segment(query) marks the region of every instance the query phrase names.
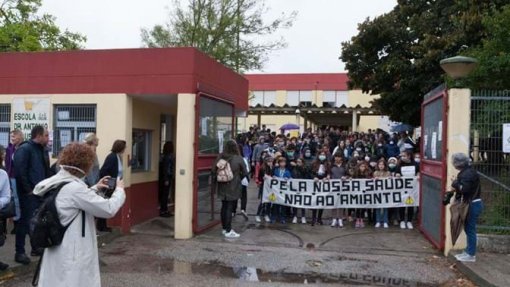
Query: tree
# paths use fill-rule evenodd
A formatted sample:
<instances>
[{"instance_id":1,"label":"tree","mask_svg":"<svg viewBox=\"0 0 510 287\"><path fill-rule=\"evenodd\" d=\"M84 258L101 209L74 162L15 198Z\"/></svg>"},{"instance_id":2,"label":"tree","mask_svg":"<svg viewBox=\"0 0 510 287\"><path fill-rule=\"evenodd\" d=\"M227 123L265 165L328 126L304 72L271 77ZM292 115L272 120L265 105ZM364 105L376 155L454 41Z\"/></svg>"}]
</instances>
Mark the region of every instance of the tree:
<instances>
[{"instance_id":1,"label":"tree","mask_svg":"<svg viewBox=\"0 0 510 287\"><path fill-rule=\"evenodd\" d=\"M37 15L38 10L41 6L41 0L0 0L0 51L4 52L9 51L28 51L51 50L64 50L79 49L86 38L78 33L73 33L66 30L62 32L55 24L55 17L47 14Z\"/></svg>"},{"instance_id":2,"label":"tree","mask_svg":"<svg viewBox=\"0 0 510 287\"><path fill-rule=\"evenodd\" d=\"M420 109L423 95L444 81L443 73L438 63L441 59L457 55L463 47L477 47L486 36L487 32L482 24L482 18L494 15L508 0L485 1L481 0L460 1L439 0L435 1L419 0L399 0L397 5L391 12L372 19L368 19L358 26L359 33L349 41L342 43L342 51L341 58L346 64L350 80L349 88L359 88L368 93L382 95L379 99L373 100L373 105L381 112L389 115L391 119L415 125L420 125Z\"/></svg>"},{"instance_id":3,"label":"tree","mask_svg":"<svg viewBox=\"0 0 510 287\"><path fill-rule=\"evenodd\" d=\"M468 50L468 55L478 59L479 63L478 67L466 81L466 85L474 89L510 89L510 4L504 7L501 12L498 12L493 15L485 17L482 22L487 35L482 41L480 46Z\"/></svg>"},{"instance_id":4,"label":"tree","mask_svg":"<svg viewBox=\"0 0 510 287\"><path fill-rule=\"evenodd\" d=\"M214 58L221 63L239 72L248 70L261 69L270 52L285 47L287 43L282 39L264 42L258 41L261 36L270 35L279 29L291 27L297 12L293 12L288 16L284 15L268 23L263 22L262 16L267 10L263 1L257 0L189 0L186 10L182 8L177 0L173 0L174 8L167 24L154 26L151 30L141 29L142 42L148 47L177 47L190 46L195 47Z\"/></svg>"}]
</instances>

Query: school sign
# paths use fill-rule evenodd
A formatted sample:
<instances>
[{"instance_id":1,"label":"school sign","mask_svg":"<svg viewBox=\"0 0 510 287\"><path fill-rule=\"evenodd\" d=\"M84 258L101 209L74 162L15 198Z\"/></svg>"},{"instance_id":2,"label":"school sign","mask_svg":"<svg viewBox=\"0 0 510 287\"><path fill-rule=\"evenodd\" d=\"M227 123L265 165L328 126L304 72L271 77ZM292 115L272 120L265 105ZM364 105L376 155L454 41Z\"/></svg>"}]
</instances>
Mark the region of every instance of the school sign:
<instances>
[{"instance_id":1,"label":"school sign","mask_svg":"<svg viewBox=\"0 0 510 287\"><path fill-rule=\"evenodd\" d=\"M265 179L264 184L263 202L267 202L300 208L323 209L348 208L391 208L396 207L419 206L419 187L417 177L390 177L392 178L372 179L323 180L316 181L312 180L269 178Z\"/></svg>"}]
</instances>

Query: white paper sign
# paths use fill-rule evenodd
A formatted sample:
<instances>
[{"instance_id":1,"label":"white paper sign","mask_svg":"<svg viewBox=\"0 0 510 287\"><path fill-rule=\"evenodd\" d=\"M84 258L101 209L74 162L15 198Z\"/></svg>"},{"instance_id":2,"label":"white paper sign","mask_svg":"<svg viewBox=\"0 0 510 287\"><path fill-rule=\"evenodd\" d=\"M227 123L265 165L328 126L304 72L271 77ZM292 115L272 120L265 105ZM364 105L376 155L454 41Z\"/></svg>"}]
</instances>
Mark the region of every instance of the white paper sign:
<instances>
[{"instance_id":1,"label":"white paper sign","mask_svg":"<svg viewBox=\"0 0 510 287\"><path fill-rule=\"evenodd\" d=\"M431 153L432 159L437 159L437 133L435 132L432 133L431 144Z\"/></svg>"},{"instance_id":2,"label":"white paper sign","mask_svg":"<svg viewBox=\"0 0 510 287\"><path fill-rule=\"evenodd\" d=\"M410 177L414 177L416 174L416 166L412 165L414 166L402 166L401 169L401 175L403 176Z\"/></svg>"},{"instance_id":3,"label":"white paper sign","mask_svg":"<svg viewBox=\"0 0 510 287\"><path fill-rule=\"evenodd\" d=\"M220 153L224 152L223 151L224 137L224 132L222 131L217 131L218 135L219 152Z\"/></svg>"},{"instance_id":4,"label":"white paper sign","mask_svg":"<svg viewBox=\"0 0 510 287\"><path fill-rule=\"evenodd\" d=\"M379 179L360 179L338 180L319 181L299 179L293 179L287 180L279 178L273 178L269 177L264 180L263 202L267 202L300 208L323 208L327 209L346 208L384 208L414 206L419 206L419 189L417 177L395 177Z\"/></svg>"},{"instance_id":5,"label":"white paper sign","mask_svg":"<svg viewBox=\"0 0 510 287\"><path fill-rule=\"evenodd\" d=\"M442 133L443 125L443 121L439 121L438 126L438 136L437 141L440 141L438 142L442 141Z\"/></svg>"},{"instance_id":6,"label":"white paper sign","mask_svg":"<svg viewBox=\"0 0 510 287\"><path fill-rule=\"evenodd\" d=\"M25 139L30 139L30 136L32 128L37 125L40 125L47 129L49 128L50 110L50 102L49 98L15 98L12 105L13 109L13 129L17 129L23 132Z\"/></svg>"},{"instance_id":7,"label":"white paper sign","mask_svg":"<svg viewBox=\"0 0 510 287\"><path fill-rule=\"evenodd\" d=\"M503 152L506 153L510 153L510 123L506 123L504 124L503 125L503 133L502 137L503 143Z\"/></svg>"}]
</instances>

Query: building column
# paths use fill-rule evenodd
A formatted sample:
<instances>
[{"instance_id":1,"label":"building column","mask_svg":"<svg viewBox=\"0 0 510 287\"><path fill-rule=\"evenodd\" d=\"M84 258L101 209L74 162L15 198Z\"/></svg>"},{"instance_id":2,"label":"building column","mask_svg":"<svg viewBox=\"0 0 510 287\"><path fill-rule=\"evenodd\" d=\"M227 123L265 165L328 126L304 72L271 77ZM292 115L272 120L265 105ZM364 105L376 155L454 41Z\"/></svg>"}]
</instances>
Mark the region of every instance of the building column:
<instances>
[{"instance_id":1,"label":"building column","mask_svg":"<svg viewBox=\"0 0 510 287\"><path fill-rule=\"evenodd\" d=\"M357 130L357 110L353 110L352 113L352 132L356 132Z\"/></svg>"},{"instance_id":2,"label":"building column","mask_svg":"<svg viewBox=\"0 0 510 287\"><path fill-rule=\"evenodd\" d=\"M448 189L451 186L452 182L451 178L457 176L458 172L451 163L451 156L455 153L463 153L469 156L470 131L471 111L471 90L467 89L450 89L448 92L448 105L449 109L447 117L447 154L445 160L447 164L446 188ZM462 249L466 247L466 237L463 230L454 247L452 244L450 226L451 212L450 214L449 204L445 208L445 232L446 238L445 243L444 254L448 255L449 251L453 249Z\"/></svg>"},{"instance_id":3,"label":"building column","mask_svg":"<svg viewBox=\"0 0 510 287\"><path fill-rule=\"evenodd\" d=\"M257 115L257 127L259 127L260 129L261 125L261 115L259 112Z\"/></svg>"},{"instance_id":4,"label":"building column","mask_svg":"<svg viewBox=\"0 0 510 287\"><path fill-rule=\"evenodd\" d=\"M192 220L193 218L193 196L194 192L193 188L194 164L195 152L194 148L195 138L195 108L196 94L178 94L177 103L177 110L176 133L180 137L176 143L176 149L175 186L180 187L175 190L175 214L174 219L175 239L187 239L192 238L193 234Z\"/></svg>"},{"instance_id":5,"label":"building column","mask_svg":"<svg viewBox=\"0 0 510 287\"><path fill-rule=\"evenodd\" d=\"M304 130L306 131L308 127L308 120L305 116L304 118Z\"/></svg>"}]
</instances>

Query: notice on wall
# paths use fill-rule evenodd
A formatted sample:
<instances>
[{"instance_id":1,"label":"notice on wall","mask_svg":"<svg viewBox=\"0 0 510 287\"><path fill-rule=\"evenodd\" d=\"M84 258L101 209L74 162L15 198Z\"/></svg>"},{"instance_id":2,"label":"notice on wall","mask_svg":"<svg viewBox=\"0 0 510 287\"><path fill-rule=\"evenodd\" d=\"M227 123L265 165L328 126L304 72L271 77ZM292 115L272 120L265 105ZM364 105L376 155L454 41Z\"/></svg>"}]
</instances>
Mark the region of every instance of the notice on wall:
<instances>
[{"instance_id":1,"label":"notice on wall","mask_svg":"<svg viewBox=\"0 0 510 287\"><path fill-rule=\"evenodd\" d=\"M439 121L438 124L438 136L437 141L440 141L438 142L442 141L442 135L443 125L443 121Z\"/></svg>"},{"instance_id":2,"label":"notice on wall","mask_svg":"<svg viewBox=\"0 0 510 287\"><path fill-rule=\"evenodd\" d=\"M224 132L222 131L217 131L218 135L218 141L219 149L219 153L222 153L223 152L224 138Z\"/></svg>"},{"instance_id":3,"label":"notice on wall","mask_svg":"<svg viewBox=\"0 0 510 287\"><path fill-rule=\"evenodd\" d=\"M503 133L502 137L503 145L502 143L504 153L510 153L510 123L504 123L503 126Z\"/></svg>"},{"instance_id":4,"label":"notice on wall","mask_svg":"<svg viewBox=\"0 0 510 287\"><path fill-rule=\"evenodd\" d=\"M13 100L12 108L13 106L13 129L17 129L23 132L25 139L30 139L30 134L33 127L37 125L40 125L48 129L50 124L49 122L50 116L50 102L49 98L17 98Z\"/></svg>"},{"instance_id":5,"label":"notice on wall","mask_svg":"<svg viewBox=\"0 0 510 287\"><path fill-rule=\"evenodd\" d=\"M437 133L435 132L432 133L431 144L431 153L432 159L437 159Z\"/></svg>"},{"instance_id":6,"label":"notice on wall","mask_svg":"<svg viewBox=\"0 0 510 287\"><path fill-rule=\"evenodd\" d=\"M263 195L262 201L265 202L300 208L323 208L327 209L344 208L384 208L414 206L419 206L419 189L417 177L408 177L376 179L358 179L338 180L318 181L299 179L285 179L268 177L264 180Z\"/></svg>"}]
</instances>

